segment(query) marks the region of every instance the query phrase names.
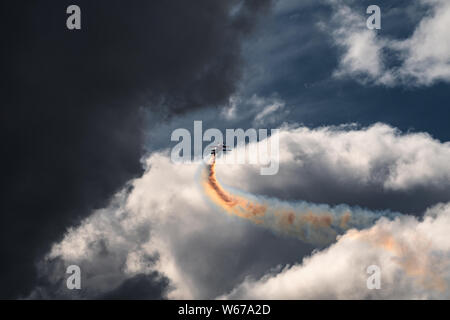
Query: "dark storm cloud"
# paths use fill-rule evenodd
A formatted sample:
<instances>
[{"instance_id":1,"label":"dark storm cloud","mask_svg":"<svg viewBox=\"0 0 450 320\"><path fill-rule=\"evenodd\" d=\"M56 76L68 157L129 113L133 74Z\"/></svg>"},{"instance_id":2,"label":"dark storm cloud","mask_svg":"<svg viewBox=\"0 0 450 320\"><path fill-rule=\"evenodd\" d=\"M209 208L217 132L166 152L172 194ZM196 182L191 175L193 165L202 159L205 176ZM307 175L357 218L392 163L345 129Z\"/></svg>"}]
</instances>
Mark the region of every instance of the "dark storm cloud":
<instances>
[{"instance_id":1,"label":"dark storm cloud","mask_svg":"<svg viewBox=\"0 0 450 320\"><path fill-rule=\"evenodd\" d=\"M240 44L242 39L253 27L259 14L269 9L269 1L247 1L239 5L234 1L220 1L202 0L188 3L181 1L109 1L3 1L1 5L2 59L2 123L4 150L3 157L1 230L0 234L2 262L0 269L1 298L12 298L26 295L35 283L34 263L64 231L69 226L76 223L93 208L103 206L109 197L128 180L142 172L139 160L142 153L144 107L158 109L162 116L222 103L234 91L241 72ZM71 4L80 5L82 14L82 31L70 31L66 29L66 7ZM126 290L134 286L132 281L120 290ZM149 277L147 283L154 281Z\"/></svg>"}]
</instances>

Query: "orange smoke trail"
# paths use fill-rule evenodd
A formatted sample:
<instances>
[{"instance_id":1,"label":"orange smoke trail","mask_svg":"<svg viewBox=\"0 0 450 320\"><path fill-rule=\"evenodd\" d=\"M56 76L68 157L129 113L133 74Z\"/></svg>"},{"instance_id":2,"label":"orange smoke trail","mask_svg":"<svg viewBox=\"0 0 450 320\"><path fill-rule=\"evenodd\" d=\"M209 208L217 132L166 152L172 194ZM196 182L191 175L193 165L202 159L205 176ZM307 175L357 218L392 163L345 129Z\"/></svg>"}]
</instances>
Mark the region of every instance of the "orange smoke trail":
<instances>
[{"instance_id":1,"label":"orange smoke trail","mask_svg":"<svg viewBox=\"0 0 450 320\"><path fill-rule=\"evenodd\" d=\"M205 192L214 203L227 212L280 232L297 237L303 241L322 245L330 243L335 240L337 235L345 232L352 228L363 228L372 226L381 216L394 217L398 215L394 213L375 213L362 210L345 210L338 214L331 209L320 212L312 205L303 210L296 208L289 209L279 208L268 201L263 200L255 202L242 196L231 194L222 187L216 178L215 161L215 156L213 156L207 170L204 174L203 185ZM424 287L444 292L447 288L444 278L431 271L437 263L429 253L428 242L423 239L417 240L416 244L422 244L419 249L397 240L389 233L381 232L378 227L358 231L354 229L349 231L344 237L368 242L375 246L382 248L394 254L396 263L404 270L406 274L417 279ZM267 203L258 203L262 201Z\"/></svg>"},{"instance_id":2,"label":"orange smoke trail","mask_svg":"<svg viewBox=\"0 0 450 320\"><path fill-rule=\"evenodd\" d=\"M206 181L204 183L205 191L213 202L228 212L236 215L240 217L248 219L258 224L262 223L261 217L266 213L267 207L266 205L255 204L248 200L242 197L230 194L221 187L216 178L215 169L215 157L213 154L212 162L209 166L209 170Z\"/></svg>"},{"instance_id":3,"label":"orange smoke trail","mask_svg":"<svg viewBox=\"0 0 450 320\"><path fill-rule=\"evenodd\" d=\"M304 241L321 244L329 243L335 240L337 235L343 231L348 229L348 224L352 217L351 212L346 212L342 215L338 216L330 212L314 212L310 210L299 212L299 210L279 208L274 205L269 205L270 201L260 200L254 201L238 195L231 194L224 189L217 180L215 167L216 161L214 154L204 174L203 185L204 189L210 200L226 212L251 221L256 224L260 224L285 234L295 236Z\"/></svg>"}]
</instances>

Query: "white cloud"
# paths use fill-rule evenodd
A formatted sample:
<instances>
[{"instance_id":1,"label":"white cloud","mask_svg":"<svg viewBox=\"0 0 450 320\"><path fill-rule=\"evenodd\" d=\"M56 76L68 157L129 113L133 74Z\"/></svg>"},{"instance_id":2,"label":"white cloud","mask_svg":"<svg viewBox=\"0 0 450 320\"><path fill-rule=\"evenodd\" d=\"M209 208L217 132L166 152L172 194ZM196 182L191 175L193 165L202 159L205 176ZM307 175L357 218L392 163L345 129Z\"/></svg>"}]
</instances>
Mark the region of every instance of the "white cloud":
<instances>
[{"instance_id":1,"label":"white cloud","mask_svg":"<svg viewBox=\"0 0 450 320\"><path fill-rule=\"evenodd\" d=\"M393 44L405 52L405 58L403 66L399 69L400 77L405 78L412 77L418 84L425 85L429 85L438 80L450 81L450 43L448 33L450 26L450 2L445 0L422 0L423 3L431 5L433 8L431 15L424 18L416 29L412 37L402 42Z\"/></svg>"},{"instance_id":2,"label":"white cloud","mask_svg":"<svg viewBox=\"0 0 450 320\"><path fill-rule=\"evenodd\" d=\"M77 227L71 228L60 242L56 243L42 263L41 275L55 287L65 278L65 273L54 273L50 266L52 261L59 260L66 264L80 264L84 276L82 286L85 297L92 297L113 290L126 280L138 274L150 274L156 271L170 280L168 298L212 298L222 295L236 287L233 296L296 297L296 285L301 285L303 297L364 297L357 292L350 294L364 276L357 262L375 261L381 264L383 272L387 272L383 283L412 288L409 296L434 297L415 282L407 282L403 276L399 285L393 275L401 266L393 260L394 254L371 244L372 237L367 236L368 242L352 240L350 233L341 238L335 245L316 254L302 264L287 269L275 277L269 276L260 281L248 281L239 286L246 276L257 279L267 270L283 263L283 250L276 250L280 246L296 244L290 252L297 258L311 250L299 241L278 236L217 210L207 199L199 185L199 165L172 164L167 151L151 154L146 160L147 170L141 178L131 181L127 187L115 196L108 207L94 212ZM443 185L448 190L450 179L450 145L441 143L424 134L401 134L387 125L379 124L365 129L328 127L313 129L301 128L283 128L280 133L280 175L264 177L258 175L259 169L249 165L232 166L218 165L218 179L231 186L248 191L255 191L262 185L272 190L265 194L272 196L300 188L303 183L315 180L305 176L309 173L319 178L325 173L330 184L338 189L373 183L383 187L385 195L396 190L408 190L418 185L424 186L432 192ZM361 232L361 237L386 231L391 233L407 246L412 238L417 249L411 255L428 254L427 241L431 239L431 249L439 255L448 254L448 207L432 209L439 214L432 219L432 211L423 223L411 217L392 222L380 221L374 228ZM328 287L337 276L344 278L333 287ZM403 291L394 291L391 296L402 296ZM256 248L263 248L261 253L255 253ZM35 291L46 291L43 286ZM422 234L428 240L422 242Z\"/></svg>"},{"instance_id":3,"label":"white cloud","mask_svg":"<svg viewBox=\"0 0 450 320\"><path fill-rule=\"evenodd\" d=\"M373 30L368 30L365 25L366 15L353 11L345 1L329 0L334 7L335 12L333 22L339 27L332 33L337 45L344 49L336 76L351 76L363 82L369 82L391 86L402 84L418 86L431 85L438 81L450 82L450 43L448 39L448 30L450 26L450 2L443 0L417 0L418 2L431 7L430 13L422 19L409 39L401 40L392 39L379 35ZM392 50L401 58L401 66L389 68L385 65L384 60L383 50Z\"/></svg>"},{"instance_id":4,"label":"white cloud","mask_svg":"<svg viewBox=\"0 0 450 320\"><path fill-rule=\"evenodd\" d=\"M277 115L273 113L277 113L281 112L285 105L283 102L276 101L264 107L262 111L256 115L255 120L256 123L272 122L268 119L266 118L273 118L277 116Z\"/></svg>"},{"instance_id":5,"label":"white cloud","mask_svg":"<svg viewBox=\"0 0 450 320\"><path fill-rule=\"evenodd\" d=\"M314 129L303 127L282 129L279 134L280 148L280 174L263 181L270 184L280 184L277 188L300 188L307 173L317 172L316 179L322 173L326 172L327 180L339 181L343 188L346 184L363 186L375 184L387 191L398 190L410 190L419 186L430 188L450 188L450 142L442 143L425 133L416 133L402 134L396 129L387 125L379 123L369 127L361 129L352 126L332 127L325 127ZM237 184L251 190L256 168L249 168L237 165L227 167L227 175L219 175L227 185Z\"/></svg>"},{"instance_id":6,"label":"white cloud","mask_svg":"<svg viewBox=\"0 0 450 320\"><path fill-rule=\"evenodd\" d=\"M394 221L381 219L371 228L362 231L350 230L329 248L304 259L302 263L286 268L280 272L270 273L258 280L248 279L230 293L220 298L241 299L367 299L371 298L384 299L450 299L450 238L447 231L450 226L450 204L435 206L427 212L423 221L405 216ZM369 265L378 265L381 269L381 289L368 290L366 283L369 276L366 271Z\"/></svg>"},{"instance_id":7,"label":"white cloud","mask_svg":"<svg viewBox=\"0 0 450 320\"><path fill-rule=\"evenodd\" d=\"M381 39L371 30L367 29L364 17L356 13L348 6L341 4L335 7L335 12L333 18L334 23L340 27L332 32L336 44L343 47L345 52L341 58L339 69L335 72L335 76L353 75L358 76L360 80L365 81L366 76L370 79L377 79L377 82L387 84L392 81L392 76L385 70L382 59L381 52L386 43Z\"/></svg>"}]
</instances>

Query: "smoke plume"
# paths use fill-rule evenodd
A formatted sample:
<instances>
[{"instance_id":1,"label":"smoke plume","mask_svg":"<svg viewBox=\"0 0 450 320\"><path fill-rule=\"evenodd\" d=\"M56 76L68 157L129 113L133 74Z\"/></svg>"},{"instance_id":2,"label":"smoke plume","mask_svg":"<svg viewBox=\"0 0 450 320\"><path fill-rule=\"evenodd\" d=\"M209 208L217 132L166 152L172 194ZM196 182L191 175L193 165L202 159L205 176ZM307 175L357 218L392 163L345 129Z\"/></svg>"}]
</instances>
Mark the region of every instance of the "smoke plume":
<instances>
[{"instance_id":1,"label":"smoke plume","mask_svg":"<svg viewBox=\"0 0 450 320\"><path fill-rule=\"evenodd\" d=\"M338 235L345 233L348 229L363 229L371 226L381 217L394 218L400 214L387 211L371 211L356 207L350 207L346 205L331 206L323 204L314 204L303 201L293 202L282 202L272 198L250 195L239 192L232 193L226 190L216 178L216 156L212 155L210 162L206 167L203 173L202 185L208 198L217 206L226 212L270 229L276 232L296 237L305 242L317 245L327 245L334 241Z\"/></svg>"}]
</instances>

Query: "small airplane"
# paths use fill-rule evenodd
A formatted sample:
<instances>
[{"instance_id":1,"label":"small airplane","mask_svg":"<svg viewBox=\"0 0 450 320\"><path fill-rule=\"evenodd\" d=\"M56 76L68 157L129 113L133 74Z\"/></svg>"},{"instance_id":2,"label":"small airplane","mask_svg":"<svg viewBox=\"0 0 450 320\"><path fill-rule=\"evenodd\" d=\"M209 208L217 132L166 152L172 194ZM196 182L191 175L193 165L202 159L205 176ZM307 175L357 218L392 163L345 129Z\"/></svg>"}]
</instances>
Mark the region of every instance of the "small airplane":
<instances>
[{"instance_id":1,"label":"small airplane","mask_svg":"<svg viewBox=\"0 0 450 320\"><path fill-rule=\"evenodd\" d=\"M231 151L231 149L229 149L229 147L224 144L218 144L217 146L213 146L211 150L211 155L215 155L214 156L220 151L224 152Z\"/></svg>"}]
</instances>

